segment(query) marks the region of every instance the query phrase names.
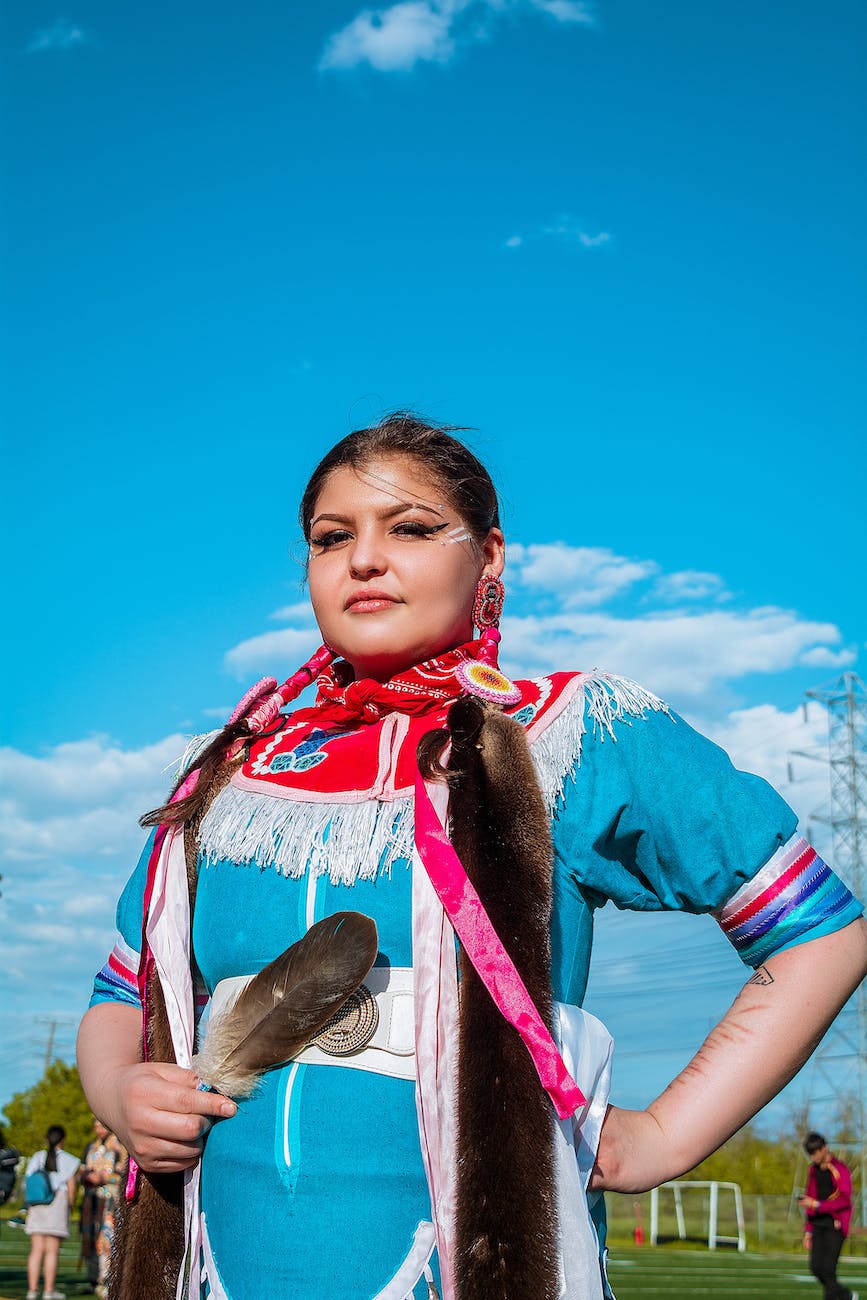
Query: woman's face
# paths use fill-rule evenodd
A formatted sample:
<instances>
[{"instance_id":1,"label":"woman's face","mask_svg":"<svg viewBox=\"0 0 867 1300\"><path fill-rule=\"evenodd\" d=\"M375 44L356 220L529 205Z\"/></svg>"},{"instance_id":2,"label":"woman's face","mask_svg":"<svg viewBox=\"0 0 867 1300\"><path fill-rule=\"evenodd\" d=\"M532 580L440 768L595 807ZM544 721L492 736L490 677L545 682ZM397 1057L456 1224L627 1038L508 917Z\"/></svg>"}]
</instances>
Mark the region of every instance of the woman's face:
<instances>
[{"instance_id":1,"label":"woman's face","mask_svg":"<svg viewBox=\"0 0 867 1300\"><path fill-rule=\"evenodd\" d=\"M471 611L477 583L482 573L500 575L505 558L501 530L493 529L481 545L474 540L459 513L425 473L423 465L411 457L397 456L375 459L362 470L343 467L333 471L326 480L315 503L310 531L309 590L314 612L325 642L354 667L356 677L384 680L411 665L443 652L472 638Z\"/></svg>"}]
</instances>

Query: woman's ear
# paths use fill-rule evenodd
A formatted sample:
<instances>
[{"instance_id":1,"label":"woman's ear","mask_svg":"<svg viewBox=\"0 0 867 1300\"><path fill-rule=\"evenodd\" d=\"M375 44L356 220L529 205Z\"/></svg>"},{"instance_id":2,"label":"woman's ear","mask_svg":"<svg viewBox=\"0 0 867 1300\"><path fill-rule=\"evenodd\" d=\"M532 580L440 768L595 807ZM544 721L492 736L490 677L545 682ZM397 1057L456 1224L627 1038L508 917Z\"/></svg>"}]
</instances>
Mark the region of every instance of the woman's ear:
<instances>
[{"instance_id":1,"label":"woman's ear","mask_svg":"<svg viewBox=\"0 0 867 1300\"><path fill-rule=\"evenodd\" d=\"M503 570L505 562L505 544L503 532L498 528L492 528L480 548L484 561L484 573L499 577Z\"/></svg>"}]
</instances>

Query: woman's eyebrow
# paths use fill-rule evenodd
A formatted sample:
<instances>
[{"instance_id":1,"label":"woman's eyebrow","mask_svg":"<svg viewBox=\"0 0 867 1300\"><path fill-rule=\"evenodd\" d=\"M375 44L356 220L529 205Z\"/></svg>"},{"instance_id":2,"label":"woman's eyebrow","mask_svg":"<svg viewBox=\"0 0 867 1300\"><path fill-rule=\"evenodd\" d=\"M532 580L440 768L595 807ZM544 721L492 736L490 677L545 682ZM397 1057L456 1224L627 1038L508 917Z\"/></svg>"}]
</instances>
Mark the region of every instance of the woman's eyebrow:
<instances>
[{"instance_id":1,"label":"woman's eyebrow","mask_svg":"<svg viewBox=\"0 0 867 1300\"><path fill-rule=\"evenodd\" d=\"M422 510L441 517L443 513L442 509L416 501L401 502L378 513L378 518L385 520L409 510ZM346 524L351 522L352 516L335 513L323 512L312 520L310 526L311 528L321 521L325 520L333 522Z\"/></svg>"}]
</instances>

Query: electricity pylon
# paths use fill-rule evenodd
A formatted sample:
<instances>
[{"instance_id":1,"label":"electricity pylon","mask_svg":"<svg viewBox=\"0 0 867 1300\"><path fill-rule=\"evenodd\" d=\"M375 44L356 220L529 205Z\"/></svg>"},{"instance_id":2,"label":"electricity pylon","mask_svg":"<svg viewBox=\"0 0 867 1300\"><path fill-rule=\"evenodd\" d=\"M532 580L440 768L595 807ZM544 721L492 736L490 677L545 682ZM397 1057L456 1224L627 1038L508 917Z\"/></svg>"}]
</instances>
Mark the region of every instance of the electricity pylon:
<instances>
[{"instance_id":1,"label":"electricity pylon","mask_svg":"<svg viewBox=\"0 0 867 1300\"><path fill-rule=\"evenodd\" d=\"M853 672L844 672L834 685L805 692L808 701L813 699L824 706L828 720L828 751L794 751L798 756L827 762L830 770L830 805L811 813L811 820L825 822L832 831L833 859L831 864L856 896L864 900L867 880L867 690L863 681ZM857 1140L848 1154L855 1159L858 1182L861 1226L867 1226L867 986L862 982L828 1033L814 1057L809 1099L811 1103L847 1097L854 1102ZM820 1097L817 1092L820 1085L829 1091Z\"/></svg>"}]
</instances>

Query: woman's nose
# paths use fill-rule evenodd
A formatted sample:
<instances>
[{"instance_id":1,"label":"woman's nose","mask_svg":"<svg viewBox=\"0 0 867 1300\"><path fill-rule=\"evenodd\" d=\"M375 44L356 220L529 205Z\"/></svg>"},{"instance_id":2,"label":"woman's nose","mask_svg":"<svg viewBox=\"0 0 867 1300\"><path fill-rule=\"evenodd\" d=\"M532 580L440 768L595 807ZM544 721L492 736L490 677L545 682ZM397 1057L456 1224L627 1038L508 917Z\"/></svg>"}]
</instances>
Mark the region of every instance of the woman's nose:
<instances>
[{"instance_id":1,"label":"woman's nose","mask_svg":"<svg viewBox=\"0 0 867 1300\"><path fill-rule=\"evenodd\" d=\"M384 550L379 541L373 534L360 533L356 538L352 547L349 558L351 572L353 576L362 579L384 572L387 566Z\"/></svg>"}]
</instances>

